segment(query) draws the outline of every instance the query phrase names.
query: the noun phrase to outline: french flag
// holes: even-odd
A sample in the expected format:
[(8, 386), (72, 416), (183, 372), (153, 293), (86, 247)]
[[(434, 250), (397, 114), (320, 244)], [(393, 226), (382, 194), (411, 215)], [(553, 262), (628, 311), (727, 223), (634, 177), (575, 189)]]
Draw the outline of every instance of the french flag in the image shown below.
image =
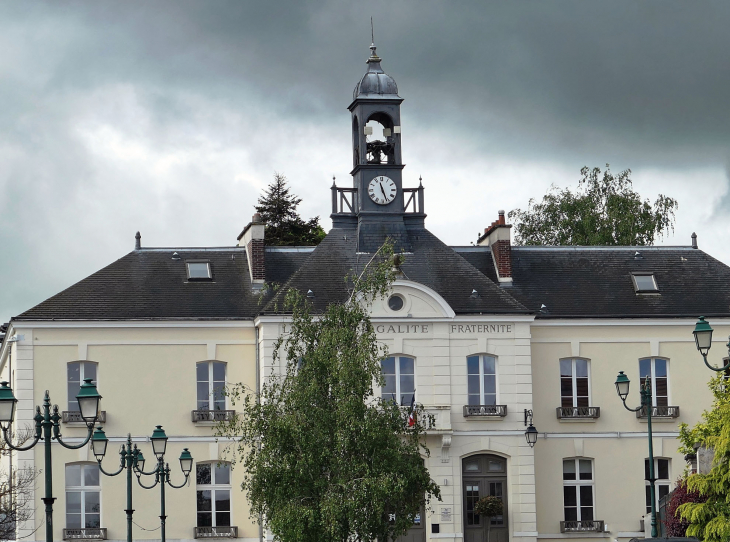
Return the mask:
[(408, 427), (411, 427), (415, 425), (416, 421), (415, 397), (415, 396), (415, 389), (412, 395), (409, 418), (408, 419)]

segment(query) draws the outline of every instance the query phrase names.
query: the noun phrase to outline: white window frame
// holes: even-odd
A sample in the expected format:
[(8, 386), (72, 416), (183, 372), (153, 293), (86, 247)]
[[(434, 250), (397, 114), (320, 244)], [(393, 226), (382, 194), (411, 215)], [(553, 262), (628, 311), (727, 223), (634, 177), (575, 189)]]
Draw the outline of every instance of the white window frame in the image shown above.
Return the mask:
[[(81, 493), (81, 527), (68, 527), (68, 513), (67, 508), (64, 516), (65, 524), (67, 529), (91, 529), (102, 528), (103, 512), (102, 508), (101, 483), (102, 473), (99, 472), (99, 486), (88, 486), (84, 485), (84, 471), (86, 467), (99, 468), (98, 463), (69, 463), (64, 465), (64, 474), (65, 496), (68, 502), (68, 492)], [(98, 493), (99, 499), (99, 527), (86, 527), (86, 517), (85, 502), (87, 493)], [(67, 467), (80, 467), (80, 486), (69, 486), (67, 482), (66, 471)]]
[(640, 358), (639, 377), (641, 381), (642, 376), (641, 375), (641, 361), (650, 360), (651, 382), (652, 406), (657, 407), (656, 379), (656, 373), (655, 364), (656, 360), (661, 360), (666, 363), (667, 381), (667, 406), (672, 405), (671, 394), (670, 359), (659, 356), (654, 357), (648, 357)]
[[(574, 408), (578, 407), (577, 402), (577, 380), (576, 361), (580, 360), (586, 362), (587, 368), (588, 392), (588, 407), (592, 406), (591, 366), (589, 358), (577, 357), (573, 357), (571, 358), (560, 358), (559, 363), (566, 360), (571, 360), (572, 400), (572, 405)], [(561, 405), (562, 407), (562, 385), (560, 392)], [(562, 382), (563, 375), (561, 371), (559, 377)], [(560, 365), (558, 370), (560, 371)]]
[[(654, 461), (654, 468), (655, 476), (658, 476), (659, 470), (658, 466), (660, 461), (667, 461), (667, 478), (657, 478), (655, 481), (655, 506), (658, 513), (659, 510), (659, 502), (660, 498), (659, 493), (659, 486), (666, 486), (668, 489), (668, 493), (671, 492), (672, 487), (671, 466), (671, 459), (662, 457), (656, 458), (655, 456)], [(650, 503), (646, 506), (647, 514), (651, 512), (651, 506)], [(650, 482), (645, 479), (645, 487), (650, 487)], [(645, 469), (649, 459), (645, 458)]]
[[(479, 385), (480, 405), (486, 405), (485, 399), (484, 382), (484, 375), (485, 377), (483, 358), (487, 357), (494, 360), (495, 375), (495, 405), (500, 405), (500, 399), (499, 370), (499, 364), (497, 356), (481, 353), (479, 354), (474, 354), (468, 355), (466, 359), (473, 357), (478, 357), (479, 377)], [(468, 397), (470, 395), (468, 389), (468, 378), (473, 374), (468, 372), (468, 362), (467, 364), (467, 405), (469, 404)]]
[[(198, 366), (201, 365), (206, 364), (208, 369), (208, 405), (207, 410), (211, 411), (215, 411), (215, 381), (213, 377), (214, 370), (213, 368), (215, 363), (221, 363), (224, 367), (224, 388), (227, 384), (227, 364), (228, 363), (216, 360), (209, 360), (196, 363), (196, 410), (200, 410), (198, 403), (199, 400), (197, 396), (198, 391), (197, 388), (197, 383), (202, 381), (198, 381)], [(224, 395), (224, 406), (223, 410), (226, 410), (227, 400)]]
[[(576, 489), (576, 505), (577, 521), (594, 521), (597, 516), (596, 511), (595, 469), (594, 461), (592, 458), (580, 457), (575, 458), (563, 458), (561, 461), (561, 478), (564, 473), (562, 470), (564, 461), (575, 461), (575, 466), (576, 480), (562, 480), (564, 486), (578, 487), (583, 486), (590, 486), (592, 493), (592, 500), (593, 518), (590, 520), (583, 520), (581, 517), (580, 490)], [(591, 480), (580, 480), (579, 461), (589, 461), (591, 465)], [(563, 504), (563, 515), (565, 521), (572, 521), (565, 518), (565, 501)]]
[[(68, 411), (73, 412), (80, 412), (80, 408), (78, 407), (78, 403), (75, 396), (73, 397), (68, 396), (69, 372), (70, 366), (73, 364), (80, 364), (79, 377), (79, 386), (84, 383), (85, 373), (85, 368), (87, 364), (94, 364), (96, 376), (93, 380), (94, 385), (98, 385), (99, 371), (99, 366), (98, 362), (83, 360), (75, 360), (66, 364), (67, 371), (66, 380), (67, 401)], [(72, 408), (72, 402), (76, 403), (76, 407)]]
[[(232, 475), (231, 463), (227, 462), (201, 462), (196, 464), (196, 527), (207, 527), (198, 525), (198, 513), (208, 513), (208, 511), (199, 511), (197, 507), (197, 491), (211, 491), (211, 511), (210, 509), (212, 527), (229, 527), (227, 526), (220, 526), (216, 525), (216, 510), (215, 505), (216, 501), (215, 496), (215, 491), (228, 491), (230, 511), (223, 511), (229, 513), (229, 526), (234, 526), (233, 515), (233, 495), (231, 479)], [(211, 473), (211, 484), (197, 484), (197, 469), (199, 465), (209, 465)], [(228, 484), (219, 484), (215, 479), (215, 471), (218, 464), (228, 466), (229, 480)]]
[[(417, 402), (417, 391), (416, 380), (417, 368), (416, 359), (414, 356), (398, 354), (388, 355), (388, 358), (394, 358), (395, 373), (396, 381), (396, 392), (395, 390), (396, 402), (401, 406), (406, 406), (410, 407), (410, 403), (406, 402), (408, 404), (401, 404), (400, 400), (402, 399), (401, 385), (400, 358), (407, 358), (413, 360), (414, 396), (414, 402)], [(383, 390), (381, 387), (381, 398), (383, 395)]]

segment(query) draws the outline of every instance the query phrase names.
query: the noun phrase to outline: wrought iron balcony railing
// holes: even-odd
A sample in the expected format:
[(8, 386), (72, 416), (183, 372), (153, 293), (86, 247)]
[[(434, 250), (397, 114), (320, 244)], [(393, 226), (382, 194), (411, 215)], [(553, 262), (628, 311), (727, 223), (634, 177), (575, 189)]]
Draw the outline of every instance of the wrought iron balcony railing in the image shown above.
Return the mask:
[(227, 422), (232, 420), (235, 415), (235, 410), (193, 410), (191, 413), (192, 422), (218, 422), (222, 421)]
[(62, 538), (65, 540), (107, 540), (107, 528), (84, 528), (68, 529), (64, 528), (62, 532)]
[[(680, 406), (653, 406), (652, 409), (652, 418), (675, 418), (679, 417), (680, 413)], [(636, 413), (636, 418), (646, 418), (648, 413), (647, 411), (647, 407), (643, 407), (638, 411)]]
[(604, 520), (583, 520), (581, 521), (560, 521), (560, 533), (583, 532), (604, 532)]
[[(81, 423), (85, 424), (84, 420), (81, 415), (80, 411), (62, 411), (62, 423)], [(100, 411), (97, 420), (98, 423), (106, 423), (106, 411)]]
[(221, 526), (217, 527), (194, 527), (194, 539), (207, 538), (238, 538), (238, 530), (237, 526)]
[(463, 408), (463, 413), (464, 417), (505, 417), (507, 413), (507, 405), (465, 405)]
[(600, 417), (600, 407), (557, 407), (556, 411), (558, 419), (595, 419)]

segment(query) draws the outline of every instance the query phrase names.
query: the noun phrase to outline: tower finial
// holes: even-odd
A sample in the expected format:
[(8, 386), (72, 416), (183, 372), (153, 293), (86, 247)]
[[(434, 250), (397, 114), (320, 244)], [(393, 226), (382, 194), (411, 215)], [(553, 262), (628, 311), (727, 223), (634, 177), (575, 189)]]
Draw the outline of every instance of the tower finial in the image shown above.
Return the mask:
[(374, 28), (372, 15), (371, 17), (371, 43), (374, 44)]

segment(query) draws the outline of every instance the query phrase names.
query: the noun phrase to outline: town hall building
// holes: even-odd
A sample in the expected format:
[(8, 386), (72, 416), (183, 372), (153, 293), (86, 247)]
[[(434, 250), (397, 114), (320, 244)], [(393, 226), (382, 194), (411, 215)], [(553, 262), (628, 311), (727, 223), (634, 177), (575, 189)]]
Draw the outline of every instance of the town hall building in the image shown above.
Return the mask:
[[(151, 458), (149, 436), (157, 423), (165, 427), (170, 455), (188, 447), (195, 460), (190, 486), (168, 491), (168, 539), (237, 538), (252, 542), (270, 537), (249, 515), (245, 494), (240, 491), (243, 467), (227, 464), (225, 439), (215, 439), (212, 425), (233, 415), (233, 407), (219, 391), (227, 383), (241, 382), (256, 391), (270, 374), (284, 370), (274, 362), (273, 348), (291, 320), (280, 308), (285, 289), (300, 289), (317, 310), (348, 298), (343, 277), (362, 270), (387, 238), (401, 254), (390, 294), (372, 305), (372, 321), (390, 356), (381, 363), (386, 382), (381, 394), (410, 405), (412, 396), (436, 419), (425, 440), (432, 454), (424, 460), (443, 497), (421, 513), (404, 541), (476, 542), (499, 542), (553, 539), (625, 541), (643, 536), (651, 503), (644, 474), (648, 458), (646, 411), (627, 413), (614, 389), (616, 374), (623, 370), (634, 384), (628, 402), (638, 406), (638, 385), (648, 380), (652, 388), (657, 499), (669, 492), (686, 467), (677, 449), (678, 423), (695, 424), (712, 400), (705, 384), (712, 375), (698, 361), (692, 331), (699, 314), (711, 319), (719, 342), (730, 332), (730, 268), (692, 245), (674, 247), (570, 247), (514, 246), (502, 211), (473, 246), (447, 246), (426, 228), (426, 186), (404, 187), (400, 96), (395, 80), (384, 72), (373, 45), (365, 74), (356, 85), (351, 102), (352, 185), (321, 187), (320, 197), (332, 197), (332, 229), (317, 247), (269, 247), (264, 242), (265, 225), (256, 214), (229, 248), (147, 248), (138, 239), (134, 250), (87, 278), (12, 319), (0, 352), (0, 369), (19, 399), (16, 425), (30, 424), (46, 389), (63, 412), (62, 433), (68, 442), (81, 442), (86, 434), (74, 396), (85, 378), (92, 378), (103, 398), (104, 430), (116, 448), (128, 435)], [(53, 446), (56, 538), (125, 540), (125, 480), (101, 476), (89, 448), (72, 451)], [(136, 486), (134, 538), (158, 540), (158, 495)], [(487, 494), (503, 501), (503, 514), (487, 520), (474, 513), (474, 503)], [(43, 503), (37, 490), (35, 518), (19, 527), (18, 536), (42, 539)], [(16, 455), (16, 464), (41, 468), (44, 453), (38, 448)], [(105, 471), (116, 469), (115, 452), (103, 460)], [(534, 444), (525, 438), (530, 425), (539, 433)], [(183, 477), (173, 468), (173, 482)]]

